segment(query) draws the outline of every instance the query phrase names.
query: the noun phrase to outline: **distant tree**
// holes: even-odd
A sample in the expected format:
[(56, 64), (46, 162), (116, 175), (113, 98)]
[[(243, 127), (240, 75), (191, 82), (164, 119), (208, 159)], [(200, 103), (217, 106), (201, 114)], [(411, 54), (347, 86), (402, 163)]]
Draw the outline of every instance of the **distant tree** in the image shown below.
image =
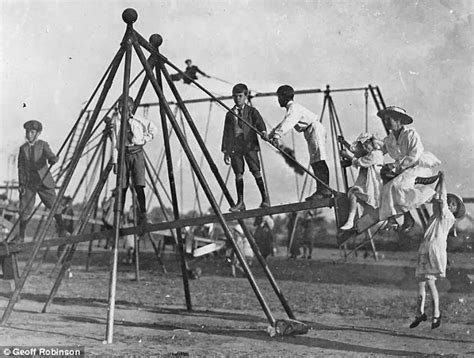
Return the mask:
[(164, 212), (166, 213), (166, 218), (161, 207), (153, 207), (149, 212), (149, 217), (151, 221), (155, 223), (167, 221), (174, 218), (173, 209), (168, 207), (164, 208)]

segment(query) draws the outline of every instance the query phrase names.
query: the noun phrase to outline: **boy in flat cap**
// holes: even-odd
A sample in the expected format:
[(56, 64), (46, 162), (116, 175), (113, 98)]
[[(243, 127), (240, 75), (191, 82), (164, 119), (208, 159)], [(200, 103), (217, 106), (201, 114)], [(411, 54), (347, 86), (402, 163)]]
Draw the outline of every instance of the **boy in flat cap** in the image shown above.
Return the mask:
[(250, 171), (254, 177), (262, 198), (261, 208), (270, 206), (261, 171), (258, 153), (260, 149), (257, 134), (241, 120), (242, 119), (259, 130), (266, 138), (266, 127), (263, 119), (257, 109), (246, 104), (248, 89), (245, 84), (239, 83), (233, 87), (232, 94), (235, 105), (232, 110), (226, 113), (224, 127), (221, 150), (224, 154), (224, 162), (228, 165), (230, 164), (234, 172), (238, 199), (237, 204), (230, 208), (231, 213), (245, 210), (244, 197), (244, 190), (243, 175), (246, 161)]
[[(23, 125), (27, 142), (20, 147), (18, 158), (18, 169), (20, 201), (20, 214), (19, 237), (20, 242), (24, 241), (27, 223), (34, 207), (36, 194), (38, 194), (42, 202), (46, 208), (51, 209), (56, 198), (55, 183), (49, 170), (49, 166), (54, 164), (60, 159), (52, 151), (48, 143), (38, 138), (41, 133), (43, 128), (41, 122), (34, 120), (26, 121)], [(65, 230), (62, 215), (58, 213), (54, 217), (57, 224), (57, 231), (59, 236), (64, 236)]]

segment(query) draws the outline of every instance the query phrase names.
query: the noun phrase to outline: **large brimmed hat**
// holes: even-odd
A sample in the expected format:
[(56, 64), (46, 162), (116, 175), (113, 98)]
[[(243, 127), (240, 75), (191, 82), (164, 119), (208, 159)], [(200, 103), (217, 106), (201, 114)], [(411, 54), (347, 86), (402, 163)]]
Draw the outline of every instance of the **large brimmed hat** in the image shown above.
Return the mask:
[(40, 122), (36, 120), (32, 120), (25, 122), (23, 126), (25, 130), (30, 130), (32, 129), (38, 131), (42, 131), (43, 128), (41, 122)]
[(411, 117), (406, 113), (405, 109), (395, 106), (390, 106), (378, 111), (377, 116), (378, 116), (382, 119), (384, 119), (386, 115), (390, 115), (392, 118), (397, 119), (403, 124), (411, 124), (413, 121), (412, 117)]
[(456, 201), (457, 203), (458, 210), (457, 211), (454, 215), (457, 219), (464, 217), (464, 216), (466, 212), (465, 206), (462, 199), (458, 196), (455, 194), (451, 193), (447, 193), (447, 199)]

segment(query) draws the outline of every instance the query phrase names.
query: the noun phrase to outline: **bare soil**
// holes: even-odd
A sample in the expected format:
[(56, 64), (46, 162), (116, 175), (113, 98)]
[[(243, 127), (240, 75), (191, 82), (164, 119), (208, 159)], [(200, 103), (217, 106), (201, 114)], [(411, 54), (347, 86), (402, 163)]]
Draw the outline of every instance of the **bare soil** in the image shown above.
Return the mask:
[[(286, 260), (284, 249), (267, 261), (297, 319), (307, 323), (312, 329), (305, 335), (271, 338), (267, 331), (268, 322), (248, 281), (241, 273), (236, 279), (230, 276), (231, 269), (223, 256), (208, 257), (190, 264), (203, 270), (201, 278), (190, 281), (192, 311), (186, 310), (179, 262), (173, 253), (167, 252), (163, 258), (168, 274), (163, 273), (151, 249), (145, 246), (140, 258), (140, 281), (135, 280), (134, 265), (119, 264), (117, 285), (113, 344), (105, 344), (110, 252), (94, 245), (89, 272), (85, 271), (87, 245), (82, 246), (75, 256), (71, 277), (64, 280), (54, 301), (46, 313), (40, 313), (54, 282), (49, 276), (55, 264), (55, 253), (51, 252), (39, 270), (29, 277), (7, 325), (0, 328), (0, 346), (33, 346), (38, 345), (85, 346), (86, 355), (113, 356), (244, 356), (332, 356), (336, 357), (413, 356), (474, 356), (474, 297), (473, 293), (474, 257), (471, 253), (451, 253), (447, 278), (439, 282), (442, 317), (442, 326), (434, 331), (430, 326), (430, 319), (415, 329), (407, 328), (415, 314), (416, 283), (414, 279), (415, 252), (382, 252), (379, 262), (370, 257), (351, 257), (345, 262), (337, 250), (315, 249), (312, 259)], [(252, 272), (276, 319), (288, 318), (258, 263), (253, 265)], [(0, 280), (0, 306), (3, 311), (9, 300), (9, 282)], [(21, 254), (20, 270), (29, 256)], [(431, 319), (431, 310), (428, 306), (427, 314)]]

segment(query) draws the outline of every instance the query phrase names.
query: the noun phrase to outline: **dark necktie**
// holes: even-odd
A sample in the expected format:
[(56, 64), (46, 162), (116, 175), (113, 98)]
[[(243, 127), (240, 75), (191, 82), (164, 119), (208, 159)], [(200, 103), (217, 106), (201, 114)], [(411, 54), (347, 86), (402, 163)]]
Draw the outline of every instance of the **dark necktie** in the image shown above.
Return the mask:
[(34, 145), (29, 145), (29, 158), (31, 162), (34, 162)]
[(240, 118), (244, 118), (242, 117), (243, 115), (243, 111), (241, 107), (239, 107), (237, 108), (238, 112), (237, 110), (239, 118), (240, 119), (237, 119), (239, 127), (242, 128), (243, 126), (242, 124), (242, 120)]

